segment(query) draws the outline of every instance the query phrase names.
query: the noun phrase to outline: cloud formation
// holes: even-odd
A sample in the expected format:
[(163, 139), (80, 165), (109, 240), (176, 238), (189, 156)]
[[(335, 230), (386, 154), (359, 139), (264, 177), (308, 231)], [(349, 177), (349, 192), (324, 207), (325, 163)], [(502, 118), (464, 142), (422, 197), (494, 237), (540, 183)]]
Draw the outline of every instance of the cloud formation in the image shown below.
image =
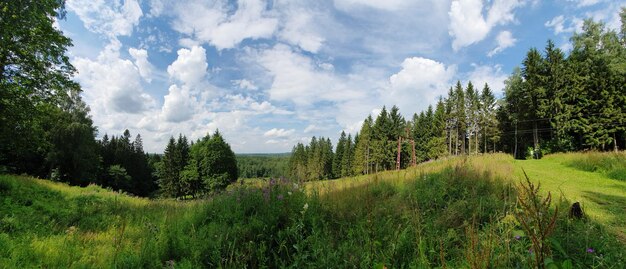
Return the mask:
[(456, 0), (451, 3), (449, 14), (450, 21), (449, 30), (449, 34), (453, 39), (452, 46), (455, 51), (483, 40), (490, 32), (495, 25), (505, 25), (515, 20), (514, 9), (524, 4), (523, 2), (515, 0), (495, 0), (488, 9), (486, 16), (483, 13), (483, 0)]

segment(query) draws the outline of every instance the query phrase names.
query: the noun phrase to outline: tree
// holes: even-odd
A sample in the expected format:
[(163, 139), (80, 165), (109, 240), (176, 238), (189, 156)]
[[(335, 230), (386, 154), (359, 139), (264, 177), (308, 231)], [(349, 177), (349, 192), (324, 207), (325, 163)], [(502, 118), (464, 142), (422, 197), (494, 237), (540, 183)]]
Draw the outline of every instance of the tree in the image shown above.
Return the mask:
[(42, 176), (48, 176), (44, 163), (51, 141), (45, 140), (46, 136), (41, 135), (49, 118), (46, 113), (54, 107), (69, 112), (60, 106), (70, 100), (79, 99), (80, 86), (70, 79), (75, 70), (65, 54), (72, 41), (63, 35), (61, 31), (53, 27), (54, 18), (64, 18), (64, 1), (52, 0), (42, 0), (40, 1), (4, 1), (0, 3), (0, 90), (0, 140), (0, 165), (12, 172), (19, 173), (25, 172)]
[(348, 140), (347, 142), (346, 132), (342, 131), (336, 147), (335, 153), (332, 166), (332, 172), (333, 178), (337, 178), (342, 176), (345, 149), (347, 145)]
[(531, 48), (523, 61), (522, 66), (521, 73), (524, 80), (523, 93), (523, 97), (520, 101), (524, 102), (523, 107), (525, 108), (524, 119), (532, 123), (533, 158), (539, 158), (540, 146), (539, 127), (541, 122), (546, 122), (541, 120), (541, 116), (546, 115), (547, 113), (547, 107), (540, 104), (547, 102), (546, 95), (546, 80), (542, 56), (537, 49)]
[[(192, 153), (189, 164), (185, 170), (191, 169), (194, 172), (188, 172), (185, 176), (193, 175), (197, 175), (196, 180), (202, 183), (203, 190), (192, 189), (190, 193), (196, 193), (201, 191), (208, 192), (218, 192), (224, 189), (231, 183), (236, 181), (238, 177), (237, 163), (235, 155), (220, 133), (216, 130), (212, 136), (207, 135), (206, 137), (194, 144), (191, 151)], [(189, 177), (188, 181), (193, 178)]]
[(180, 179), (180, 173), (187, 161), (183, 164), (181, 159), (178, 157), (179, 153), (177, 152), (179, 147), (174, 137), (170, 137), (170, 138), (164, 152), (162, 160), (161, 170), (158, 171), (159, 177), (158, 183), (162, 194), (167, 197), (178, 197), (182, 195), (182, 187)]
[[(352, 141), (352, 137), (349, 133), (348, 136), (345, 142), (341, 162), (341, 172), (340, 176), (343, 177), (347, 177), (352, 175), (352, 165), (354, 153), (354, 145)], [(339, 152), (337, 151), (338, 152), (334, 155), (336, 156)]]
[(446, 145), (446, 125), (445, 104), (442, 98), (439, 98), (434, 112), (431, 126), (432, 134), (431, 138), (428, 142), (428, 159), (436, 159), (440, 157), (446, 156), (448, 153)]
[(481, 110), (480, 113), (480, 122), (481, 128), (483, 132), (483, 153), (487, 153), (490, 144), (492, 144), (492, 150), (495, 151), (495, 144), (498, 140), (497, 132), (496, 105), (496, 99), (492, 92), (487, 83), (486, 82), (480, 95)]
[(372, 138), (372, 130), (373, 120), (370, 114), (364, 121), (361, 128), (358, 136), (359, 138), (357, 142), (355, 143), (354, 158), (352, 166), (353, 173), (358, 175), (361, 174), (367, 174), (371, 171), (370, 166), (371, 161), (370, 157), (371, 151), (370, 146)]

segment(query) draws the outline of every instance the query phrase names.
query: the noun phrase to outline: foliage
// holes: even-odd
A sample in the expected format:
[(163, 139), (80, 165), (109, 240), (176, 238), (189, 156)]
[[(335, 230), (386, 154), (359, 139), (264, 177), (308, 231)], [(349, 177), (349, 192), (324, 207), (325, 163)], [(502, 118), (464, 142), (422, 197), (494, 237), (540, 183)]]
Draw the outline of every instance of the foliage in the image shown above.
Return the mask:
[(228, 144), (224, 140), (218, 130), (212, 136), (208, 135), (191, 146), (189, 154), (189, 160), (187, 164), (181, 172), (181, 182), (187, 188), (183, 188), (183, 194), (195, 196), (202, 193), (207, 193), (220, 191), (224, 189), (231, 183), (236, 181), (238, 177), (237, 163), (235, 155)]
[(283, 177), (288, 175), (288, 166), (290, 154), (279, 154), (236, 154), (237, 164), (239, 176), (241, 178), (271, 178), (269, 177), (278, 178)]
[[(154, 169), (149, 165), (147, 156), (144, 152), (142, 139), (139, 133), (132, 142), (130, 131), (125, 130), (123, 134), (119, 136), (112, 135), (110, 138), (106, 133), (98, 143), (98, 151), (101, 158), (101, 164), (103, 171), (99, 174), (97, 183), (104, 187), (108, 187), (141, 196), (150, 196), (156, 189), (156, 180), (153, 175)], [(121, 173), (117, 172), (112, 174), (111, 171), (118, 171), (124, 169), (124, 177), (120, 177)], [(120, 180), (125, 177), (128, 176), (128, 180)]]
[(545, 268), (546, 258), (551, 256), (549, 237), (553, 232), (555, 228), (558, 211), (557, 207), (553, 213), (550, 212), (551, 201), (552, 201), (550, 192), (543, 200), (540, 196), (539, 191), (540, 185), (534, 186), (524, 171), (525, 181), (518, 186), (520, 194), (517, 201), (520, 208), (516, 212), (515, 216), (521, 225), (525, 233), (532, 242), (532, 256), (534, 259), (534, 266), (537, 268)]
[[(454, 159), (419, 165), (408, 173), (387, 172), (357, 178), (363, 184), (350, 187), (333, 187), (324, 192), (304, 191), (304, 186), (285, 180), (272, 180), (261, 186), (237, 186), (208, 200), (183, 201), (151, 200), (130, 197), (94, 186), (79, 188), (42, 180), (0, 175), (0, 266), (13, 268), (36, 267), (178, 267), (188, 268), (245, 267), (366, 267), (384, 266), (390, 268), (440, 267), (457, 268), (526, 268), (534, 266), (527, 261), (533, 256), (527, 251), (533, 243), (513, 216), (517, 199), (515, 187), (499, 175), (512, 175), (504, 168), (514, 163), (504, 155), (490, 156), (467, 160)], [(623, 245), (590, 217), (582, 220), (571, 220), (561, 212), (556, 221), (556, 228), (548, 242), (553, 251), (546, 261), (561, 268), (570, 264), (575, 267), (623, 267), (626, 261)], [(503, 171), (483, 167), (484, 162)], [(553, 164), (548, 159), (536, 162)], [(354, 182), (354, 177), (340, 180)]]

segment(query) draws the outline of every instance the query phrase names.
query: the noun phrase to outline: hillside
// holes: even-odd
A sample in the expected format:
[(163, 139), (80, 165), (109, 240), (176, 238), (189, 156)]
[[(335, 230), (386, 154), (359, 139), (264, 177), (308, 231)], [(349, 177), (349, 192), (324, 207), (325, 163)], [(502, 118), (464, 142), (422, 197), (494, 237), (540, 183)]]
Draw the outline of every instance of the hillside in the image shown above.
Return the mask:
[[(132, 268), (263, 267), (389, 267), (465, 267), (478, 268), (487, 265), (498, 268), (531, 267), (536, 256), (531, 245), (532, 235), (524, 231), (515, 215), (518, 191), (513, 185), (521, 181), (524, 169), (533, 182), (541, 181), (541, 193), (552, 192), (552, 207), (559, 206), (555, 230), (546, 242), (551, 250), (544, 263), (566, 268), (570, 265), (585, 268), (624, 268), (626, 264), (625, 238), (626, 228), (625, 209), (626, 183), (623, 179), (624, 155), (594, 153), (550, 155), (541, 160), (515, 161), (509, 155), (499, 154), (434, 161), (401, 171), (389, 171), (374, 175), (298, 184), (284, 181), (268, 181), (260, 188), (247, 185), (232, 188), (208, 201), (151, 200), (127, 196), (92, 185), (84, 188), (20, 176), (0, 175), (0, 268), (51, 267), (55, 268), (110, 267)], [(569, 206), (573, 201), (580, 201), (588, 217), (581, 220), (567, 218)], [(559, 199), (562, 193), (567, 201)]]

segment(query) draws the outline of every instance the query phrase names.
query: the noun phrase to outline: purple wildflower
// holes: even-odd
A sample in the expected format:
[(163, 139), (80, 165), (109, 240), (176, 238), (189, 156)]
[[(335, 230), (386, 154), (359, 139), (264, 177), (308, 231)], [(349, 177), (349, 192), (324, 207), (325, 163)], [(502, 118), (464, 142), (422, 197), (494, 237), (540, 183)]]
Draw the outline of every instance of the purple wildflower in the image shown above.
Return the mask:
[(279, 194), (277, 197), (278, 200), (283, 200), (283, 198), (284, 198), (282, 194)]
[(594, 253), (594, 249), (592, 248), (587, 248), (586, 252), (589, 253)]
[(521, 238), (522, 237), (518, 235), (516, 236), (515, 237), (516, 240), (520, 240)]

